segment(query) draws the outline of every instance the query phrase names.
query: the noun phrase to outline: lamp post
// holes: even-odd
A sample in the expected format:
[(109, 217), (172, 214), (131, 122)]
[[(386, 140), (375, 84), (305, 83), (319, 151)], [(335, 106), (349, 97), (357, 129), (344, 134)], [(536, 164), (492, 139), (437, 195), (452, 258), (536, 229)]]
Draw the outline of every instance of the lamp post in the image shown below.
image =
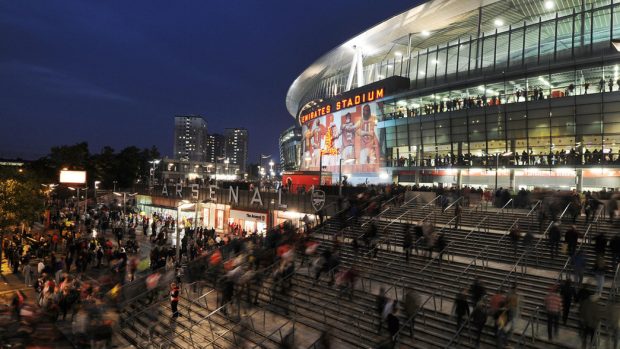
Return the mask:
[(77, 193), (77, 212), (79, 216), (80, 206), (80, 188), (78, 187), (76, 188), (72, 187), (68, 187), (70, 190), (78, 192)]
[(98, 202), (97, 193), (98, 185), (102, 182), (100, 181), (94, 181), (94, 196), (95, 204), (99, 203)]
[(126, 192), (118, 193), (120, 192), (112, 192), (117, 196), (122, 196), (123, 198), (123, 213), (126, 214), (126, 196), (128, 196), (132, 197), (138, 194), (137, 192), (135, 193), (130, 194)]
[(189, 201), (185, 200), (181, 200), (181, 201), (177, 203), (177, 212), (175, 225), (176, 245), (176, 261), (177, 265), (180, 265), (181, 249), (181, 242), (179, 225), (180, 213), (182, 206), (189, 204)]
[(218, 182), (218, 164), (220, 160), (224, 160), (227, 158), (225, 157), (218, 157), (216, 158), (215, 169), (215, 184), (217, 188)]

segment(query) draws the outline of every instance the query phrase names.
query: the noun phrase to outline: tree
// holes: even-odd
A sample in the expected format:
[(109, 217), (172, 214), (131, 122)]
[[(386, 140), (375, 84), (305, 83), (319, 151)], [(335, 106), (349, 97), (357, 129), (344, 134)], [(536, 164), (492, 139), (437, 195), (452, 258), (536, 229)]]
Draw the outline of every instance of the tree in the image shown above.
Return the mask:
[[(40, 187), (36, 182), (30, 179), (25, 175), (21, 176), (21, 172), (12, 174), (5, 172), (0, 173), (0, 245), (2, 245), (4, 236), (4, 232), (10, 228), (17, 227), (22, 224), (32, 225), (42, 212), (44, 207), (44, 201)], [(2, 259), (2, 250), (0, 247), (0, 262)]]

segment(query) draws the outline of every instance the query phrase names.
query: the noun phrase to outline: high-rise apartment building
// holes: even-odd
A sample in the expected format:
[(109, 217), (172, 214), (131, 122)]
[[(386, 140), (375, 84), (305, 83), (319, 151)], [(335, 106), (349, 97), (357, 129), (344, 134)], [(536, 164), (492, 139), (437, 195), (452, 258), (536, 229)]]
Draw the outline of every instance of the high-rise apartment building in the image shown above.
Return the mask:
[(216, 133), (208, 134), (207, 141), (207, 162), (214, 163), (218, 160), (216, 159), (223, 157), (225, 152), (225, 139), (224, 135)]
[(175, 128), (174, 135), (175, 141), (173, 150), (175, 159), (193, 161), (207, 161), (207, 123), (201, 116), (193, 115), (187, 116), (175, 116)]
[(299, 170), (301, 162), (302, 135), (301, 131), (301, 127), (295, 126), (291, 126), (281, 133), (279, 139), (280, 161), (280, 168), (284, 171), (294, 171)]
[(238, 165), (241, 172), (245, 172), (247, 163), (248, 153), (248, 131), (244, 128), (226, 128), (224, 133), (225, 139), (225, 151), (224, 156), (226, 156), (231, 164)]

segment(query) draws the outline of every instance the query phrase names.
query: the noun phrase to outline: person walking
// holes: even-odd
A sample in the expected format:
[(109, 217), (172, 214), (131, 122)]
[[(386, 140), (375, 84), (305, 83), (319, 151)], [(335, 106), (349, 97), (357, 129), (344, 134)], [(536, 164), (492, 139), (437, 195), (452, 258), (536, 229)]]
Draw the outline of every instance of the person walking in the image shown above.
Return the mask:
[(566, 325), (570, 311), (571, 305), (573, 301), (576, 297), (576, 293), (575, 289), (572, 284), (570, 277), (562, 283), (560, 290), (562, 301), (562, 320), (564, 325)]
[(383, 287), (381, 287), (378, 294), (377, 294), (375, 302), (376, 306), (376, 310), (379, 318), (378, 325), (378, 333), (380, 334), (382, 329), (383, 319), (383, 311), (385, 306), (387, 302), (387, 300), (385, 296), (385, 291)]
[(178, 307), (179, 298), (180, 294), (180, 290), (176, 283), (174, 281), (170, 286), (170, 291), (169, 293), (171, 305), (172, 315), (173, 318), (177, 318), (179, 316)]
[(576, 248), (579, 236), (579, 235), (576, 229), (575, 225), (571, 225), (571, 227), (570, 228), (566, 230), (564, 239), (566, 244), (567, 244), (567, 251), (569, 255), (571, 257), (575, 255)]
[(454, 313), (456, 318), (456, 331), (459, 331), (463, 322), (465, 316), (469, 317), (470, 313), (469, 306), (467, 300), (467, 290), (463, 289), (460, 293), (458, 293), (455, 299), (453, 307), (452, 313)]
[(404, 304), (405, 314), (407, 318), (407, 322), (409, 322), (410, 330), (410, 336), (413, 340), (414, 335), (415, 317), (419, 307), (419, 298), (416, 292), (412, 289), (410, 289), (405, 296)]
[(480, 344), (480, 340), (481, 334), (483, 330), (487, 320), (487, 308), (485, 302), (481, 299), (476, 305), (471, 315), (471, 320), (474, 326), (475, 330), (475, 334), (476, 338), (475, 347), (478, 348)]
[(387, 315), (386, 320), (388, 331), (390, 335), (391, 345), (392, 348), (395, 348), (398, 341), (398, 335), (400, 327), (400, 322), (398, 316), (396, 316), (397, 310), (396, 306), (393, 306), (389, 314)]
[(589, 346), (593, 343), (595, 337), (595, 333), (600, 321), (600, 316), (599, 305), (597, 304), (598, 298), (597, 296), (590, 296), (580, 301), (580, 307), (579, 307), (582, 330), (582, 348), (586, 348), (587, 341), (589, 336), (590, 338)]
[(557, 337), (559, 332), (559, 327), (558, 325), (560, 314), (562, 307), (562, 301), (560, 296), (557, 292), (557, 286), (554, 285), (550, 290), (545, 299), (545, 308), (547, 315), (547, 322), (548, 340), (553, 341), (554, 336)]
[(557, 258), (559, 247), (559, 245), (561, 237), (561, 232), (558, 221), (557, 223), (556, 221), (551, 227), (549, 231), (549, 247), (552, 260), (553, 259)]
[(459, 229), (457, 228), (459, 227), (462, 214), (462, 208), (460, 203), (457, 203), (455, 206), (454, 214), (455, 224), (455, 229)]
[(410, 252), (411, 254), (412, 243), (412, 239), (413, 239), (409, 223), (405, 226), (405, 230), (403, 238), (403, 248), (405, 255), (405, 259), (407, 263), (409, 262)]

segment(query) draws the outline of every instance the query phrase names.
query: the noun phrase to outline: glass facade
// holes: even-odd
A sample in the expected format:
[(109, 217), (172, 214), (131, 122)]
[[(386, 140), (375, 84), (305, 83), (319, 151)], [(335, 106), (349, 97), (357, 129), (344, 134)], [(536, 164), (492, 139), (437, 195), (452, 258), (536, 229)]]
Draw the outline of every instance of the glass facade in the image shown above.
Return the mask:
[[(620, 38), (620, 3), (616, 0), (583, 1), (583, 6), (576, 5), (557, 12), (551, 12), (538, 16), (526, 16), (522, 22), (495, 28), (491, 32), (488, 27), (478, 35), (469, 33), (446, 43), (411, 51), (411, 53), (369, 64), (364, 67), (365, 84), (381, 80), (394, 75), (410, 77), (412, 89), (420, 89), (496, 73), (506, 73), (523, 69), (564, 63), (568, 60), (600, 56), (604, 52), (610, 49), (610, 40)], [(344, 67), (339, 73), (324, 79), (311, 90), (302, 101), (301, 106), (312, 100), (329, 98), (346, 91), (348, 68)], [(483, 11), (491, 12), (490, 16), (496, 16), (501, 9), (492, 8), (488, 9), (482, 8), (481, 13), (482, 22), (492, 22), (492, 17), (486, 18)]]
[(607, 64), (580, 69), (534, 74), (530, 76), (483, 82), (479, 85), (456, 88), (419, 96), (405, 96), (384, 102), (381, 115), (377, 115), (388, 167), (404, 167), (417, 166), (424, 167), (461, 166), (484, 167), (495, 166), (497, 161), (504, 166), (600, 165), (598, 164), (620, 163), (620, 61), (615, 64)]

